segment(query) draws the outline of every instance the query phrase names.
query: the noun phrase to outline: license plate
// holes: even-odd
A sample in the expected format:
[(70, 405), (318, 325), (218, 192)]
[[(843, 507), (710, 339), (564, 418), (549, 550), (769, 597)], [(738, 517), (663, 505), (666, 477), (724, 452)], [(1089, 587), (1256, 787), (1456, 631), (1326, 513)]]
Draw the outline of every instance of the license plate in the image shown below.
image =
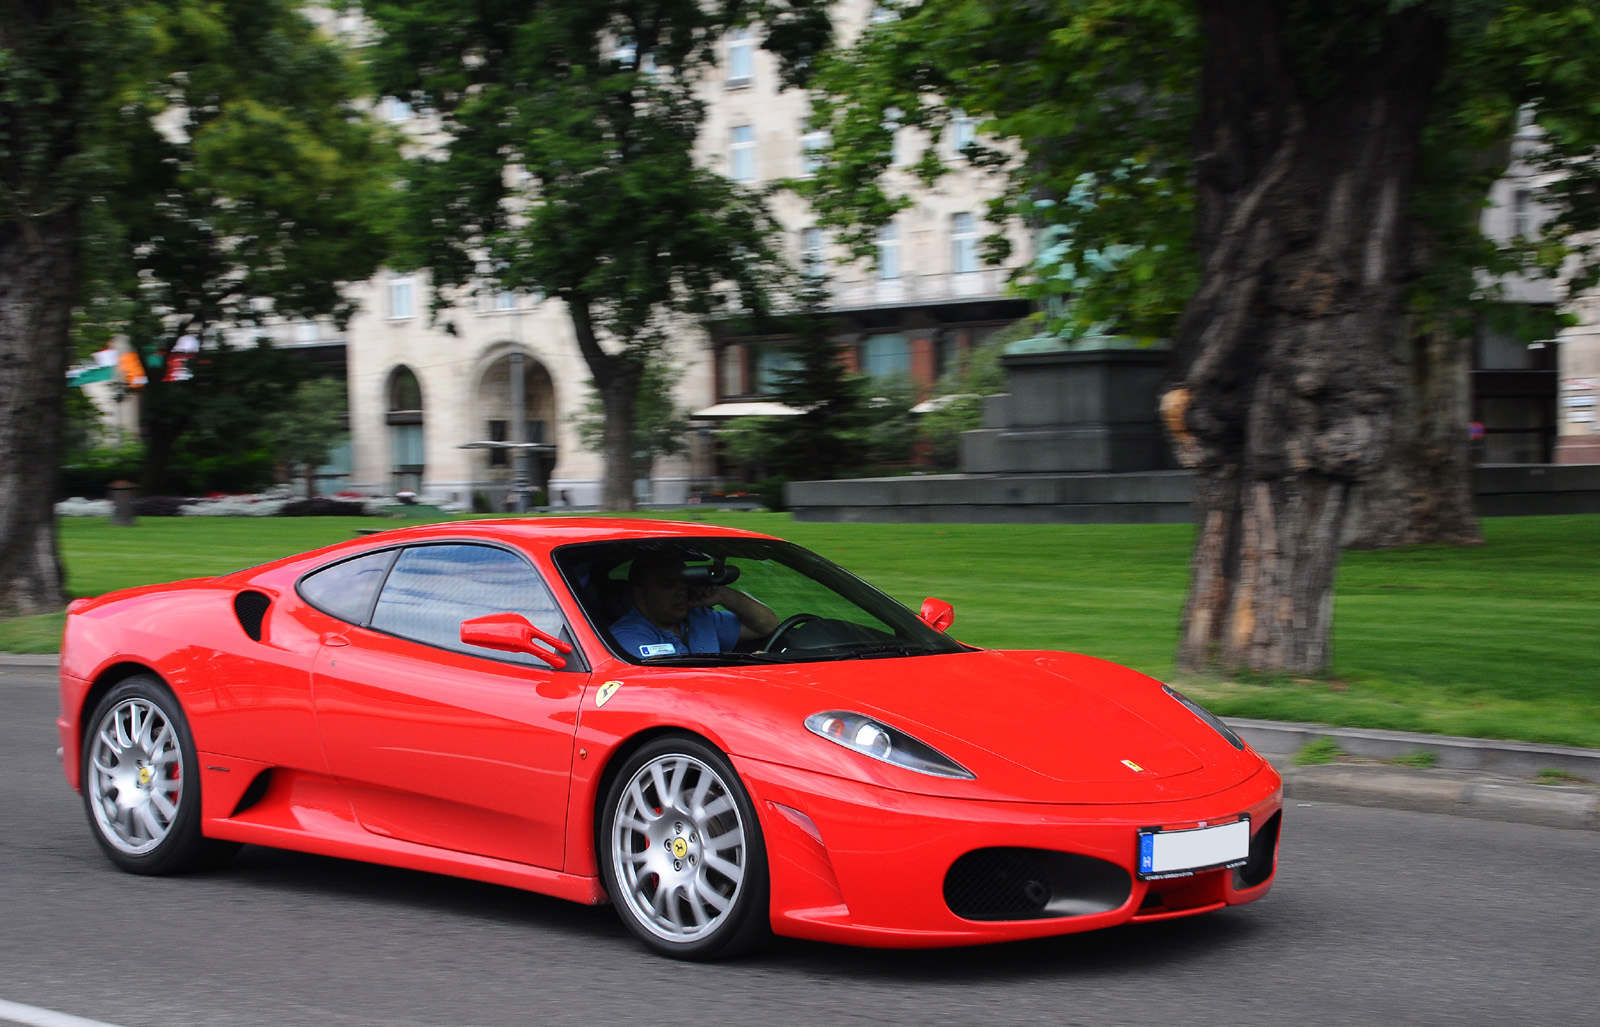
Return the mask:
[(1139, 832), (1139, 878), (1146, 879), (1183, 876), (1214, 868), (1239, 866), (1246, 862), (1249, 853), (1250, 829), (1248, 817), (1223, 824), (1185, 830), (1168, 831), (1153, 829)]

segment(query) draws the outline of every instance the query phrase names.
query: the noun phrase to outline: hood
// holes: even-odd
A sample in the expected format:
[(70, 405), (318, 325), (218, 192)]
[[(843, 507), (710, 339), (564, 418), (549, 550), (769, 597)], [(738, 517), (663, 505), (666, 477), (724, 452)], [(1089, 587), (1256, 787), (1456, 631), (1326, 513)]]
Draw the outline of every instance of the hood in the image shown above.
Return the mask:
[(895, 776), (916, 779), (912, 790), (928, 794), (963, 795), (1047, 803), (1119, 803), (1196, 797), (1226, 788), (1257, 772), (1263, 764), (1254, 753), (1238, 750), (1166, 693), (1157, 681), (1115, 664), (1061, 652), (983, 652), (791, 666), (784, 678), (811, 672), (817, 709), (842, 709), (866, 714), (912, 734), (975, 773), (976, 782), (951, 782), (908, 772)]

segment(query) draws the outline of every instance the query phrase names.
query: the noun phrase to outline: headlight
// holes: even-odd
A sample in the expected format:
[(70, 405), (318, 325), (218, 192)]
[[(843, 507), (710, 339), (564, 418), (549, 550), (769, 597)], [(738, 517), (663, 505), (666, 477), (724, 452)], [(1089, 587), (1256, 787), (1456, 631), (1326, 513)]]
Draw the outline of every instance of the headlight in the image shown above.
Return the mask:
[(1222, 721), (1198, 703), (1167, 685), (1163, 685), (1163, 689), (1171, 696), (1224, 737), (1235, 748), (1243, 752), (1244, 743), (1240, 737)]
[(804, 723), (807, 729), (821, 737), (869, 757), (917, 772), (943, 778), (974, 779), (975, 775), (931, 747), (903, 732), (889, 727), (862, 714), (842, 711), (823, 711), (809, 716)]

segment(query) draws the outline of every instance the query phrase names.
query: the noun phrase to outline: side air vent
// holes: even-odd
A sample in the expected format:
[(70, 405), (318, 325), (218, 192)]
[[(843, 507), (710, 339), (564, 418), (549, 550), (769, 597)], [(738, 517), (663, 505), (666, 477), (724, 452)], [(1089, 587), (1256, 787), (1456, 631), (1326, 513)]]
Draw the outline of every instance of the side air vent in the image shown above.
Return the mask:
[(234, 598), (233, 605), (236, 616), (241, 626), (251, 639), (257, 641), (261, 641), (263, 620), (271, 604), (271, 598), (262, 592), (251, 590), (240, 591)]
[(975, 922), (1059, 918), (1106, 912), (1119, 908), (1131, 895), (1132, 879), (1120, 866), (1088, 856), (1056, 851), (1021, 848), (990, 848), (971, 851), (954, 862), (944, 881), (944, 895), (948, 907), (958, 916)]
[(1281, 818), (1281, 810), (1262, 825), (1251, 840), (1246, 864), (1234, 870), (1234, 888), (1250, 888), (1264, 883), (1274, 872)]

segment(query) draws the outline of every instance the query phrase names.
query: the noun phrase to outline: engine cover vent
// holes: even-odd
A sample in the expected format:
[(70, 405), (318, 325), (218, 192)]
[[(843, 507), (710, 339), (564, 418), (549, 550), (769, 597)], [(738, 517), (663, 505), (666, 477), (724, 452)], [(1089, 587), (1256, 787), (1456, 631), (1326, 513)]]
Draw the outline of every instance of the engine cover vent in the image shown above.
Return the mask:
[(235, 595), (233, 602), (234, 611), (242, 628), (252, 640), (260, 642), (262, 635), (262, 626), (264, 618), (272, 602), (271, 598), (262, 592), (251, 590), (244, 590)]

